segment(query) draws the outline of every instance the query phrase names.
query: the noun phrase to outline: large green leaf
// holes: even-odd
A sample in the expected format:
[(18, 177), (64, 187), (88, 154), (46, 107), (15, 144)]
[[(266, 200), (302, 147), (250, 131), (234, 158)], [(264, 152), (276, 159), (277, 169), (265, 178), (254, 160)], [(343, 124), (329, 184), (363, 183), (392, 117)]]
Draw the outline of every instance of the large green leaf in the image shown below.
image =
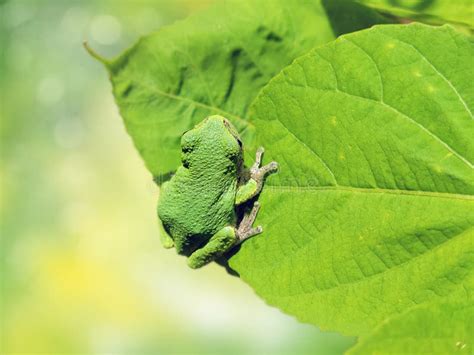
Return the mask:
[[(179, 144), (181, 134), (208, 115), (217, 113), (228, 117), (241, 132), (247, 144), (251, 144), (252, 128), (246, 121), (248, 107), (259, 91), (272, 77), (295, 58), (303, 54), (313, 47), (331, 41), (341, 30), (347, 32), (370, 26), (385, 21), (376, 13), (344, 0), (339, 0), (331, 2), (329, 18), (321, 1), (292, 0), (237, 0), (222, 2), (206, 10), (143, 38), (135, 45), (113, 61), (104, 61), (109, 70), (115, 97), (129, 133), (152, 175), (158, 176), (174, 170), (179, 163), (180, 151)], [(345, 17), (335, 16), (335, 7), (344, 13)]]
[(409, 310), (384, 322), (378, 327), (369, 336), (361, 338), (356, 346), (349, 351), (350, 355), (386, 354), (472, 354), (474, 337), (474, 303), (446, 303), (422, 305)]
[(383, 11), (391, 13), (398, 16), (405, 16), (413, 18), (422, 19), (438, 23), (450, 22), (468, 25), (474, 28), (474, 6), (472, 0), (386, 0), (355, 0), (361, 3)]
[(305, 55), (286, 68), (265, 87), (254, 103), (250, 116), (256, 127), (258, 143), (266, 147), (267, 159), (279, 161), (281, 172), (269, 178), (260, 199), (262, 207), (257, 223), (263, 225), (264, 233), (244, 243), (238, 253), (230, 259), (230, 266), (268, 302), (304, 321), (352, 335), (364, 334), (384, 319), (417, 304), (443, 299), (446, 295), (460, 300), (473, 292), (474, 272), (474, 172), (472, 162), (474, 158), (474, 88), (473, 43), (447, 26), (438, 28), (414, 24), (379, 26), (342, 37)]

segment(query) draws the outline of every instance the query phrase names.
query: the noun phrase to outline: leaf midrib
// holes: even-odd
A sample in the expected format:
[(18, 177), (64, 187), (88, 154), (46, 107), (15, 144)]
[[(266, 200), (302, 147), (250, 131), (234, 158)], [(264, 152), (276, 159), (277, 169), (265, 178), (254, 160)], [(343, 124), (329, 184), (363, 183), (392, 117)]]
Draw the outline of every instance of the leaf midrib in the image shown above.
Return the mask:
[(403, 195), (423, 197), (440, 198), (470, 201), (474, 199), (474, 195), (459, 193), (440, 192), (434, 191), (412, 190), (389, 189), (379, 188), (364, 188), (340, 185), (336, 186), (303, 186), (281, 185), (274, 185), (268, 182), (263, 190), (286, 192), (293, 192), (291, 193), (300, 192), (309, 192), (330, 191), (359, 193), (382, 194), (390, 194), (403, 196)]
[(214, 106), (203, 103), (186, 97), (174, 95), (175, 94), (168, 93), (152, 85), (136, 81), (137, 80), (129, 79), (132, 84), (148, 90), (166, 98), (184, 102), (198, 106), (221, 114), (228, 118), (233, 118), (239, 121), (246, 126), (252, 126), (252, 123), (237, 115), (226, 111)]

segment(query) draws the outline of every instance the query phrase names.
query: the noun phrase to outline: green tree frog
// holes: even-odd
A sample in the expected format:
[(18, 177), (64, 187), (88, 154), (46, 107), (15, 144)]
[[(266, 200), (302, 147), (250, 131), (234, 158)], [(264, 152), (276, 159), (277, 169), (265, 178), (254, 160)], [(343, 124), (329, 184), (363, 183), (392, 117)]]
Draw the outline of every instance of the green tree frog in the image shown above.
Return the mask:
[(163, 245), (168, 248), (175, 247), (178, 253), (188, 256), (188, 265), (192, 268), (198, 268), (218, 258), (223, 254), (246, 239), (262, 232), (262, 226), (252, 227), (259, 208), (258, 202), (254, 203), (249, 213), (244, 214), (239, 223), (235, 207), (250, 200), (261, 192), (266, 175), (279, 169), (277, 163), (273, 162), (261, 167), (263, 148), (257, 149), (255, 162), (249, 170), (244, 168), (242, 142), (235, 127), (224, 117), (216, 115), (207, 118), (182, 135), (181, 142), (182, 153), (181, 158), (182, 164), (170, 180), (162, 184), (158, 206), (158, 215), (167, 234), (162, 236)]

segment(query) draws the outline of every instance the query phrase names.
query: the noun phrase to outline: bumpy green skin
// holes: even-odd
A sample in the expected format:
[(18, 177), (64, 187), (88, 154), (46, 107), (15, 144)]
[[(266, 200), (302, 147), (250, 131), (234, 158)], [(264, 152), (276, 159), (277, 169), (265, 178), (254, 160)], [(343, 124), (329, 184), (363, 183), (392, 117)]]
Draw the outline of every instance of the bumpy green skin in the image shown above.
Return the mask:
[[(182, 152), (182, 164), (170, 181), (162, 184), (158, 208), (158, 214), (168, 235), (163, 238), (163, 245), (169, 247), (174, 245), (178, 253), (189, 256), (188, 265), (193, 268), (198, 268), (217, 258), (238, 242), (235, 230), (236, 221), (235, 206), (236, 196), (238, 189), (238, 181), (243, 170), (243, 157), (242, 144), (235, 128), (224, 118), (220, 116), (210, 116), (182, 136), (181, 142)], [(243, 202), (254, 196), (255, 190), (245, 185), (238, 190), (247, 190), (243, 193), (239, 192), (239, 203)]]

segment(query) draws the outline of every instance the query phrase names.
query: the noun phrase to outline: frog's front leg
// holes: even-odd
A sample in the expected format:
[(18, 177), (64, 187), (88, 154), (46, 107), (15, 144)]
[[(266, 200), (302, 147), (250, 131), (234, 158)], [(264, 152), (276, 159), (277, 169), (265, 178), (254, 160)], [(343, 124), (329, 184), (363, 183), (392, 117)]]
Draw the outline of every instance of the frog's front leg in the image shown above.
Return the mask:
[(278, 170), (278, 164), (274, 161), (260, 168), (262, 158), (265, 148), (261, 147), (257, 149), (255, 162), (250, 170), (250, 179), (243, 185), (239, 187), (236, 194), (236, 198), (235, 202), (237, 206), (238, 205), (249, 200), (258, 194), (262, 190), (264, 181), (267, 174), (275, 172)]
[(199, 268), (205, 265), (210, 262), (215, 260), (239, 242), (235, 228), (230, 226), (226, 226), (213, 235), (209, 241), (201, 248), (197, 250), (190, 255), (188, 259), (188, 265), (194, 269)]
[(160, 229), (160, 242), (161, 242), (163, 247), (167, 249), (173, 248), (174, 246), (174, 242), (172, 238), (168, 235), (163, 226)]

